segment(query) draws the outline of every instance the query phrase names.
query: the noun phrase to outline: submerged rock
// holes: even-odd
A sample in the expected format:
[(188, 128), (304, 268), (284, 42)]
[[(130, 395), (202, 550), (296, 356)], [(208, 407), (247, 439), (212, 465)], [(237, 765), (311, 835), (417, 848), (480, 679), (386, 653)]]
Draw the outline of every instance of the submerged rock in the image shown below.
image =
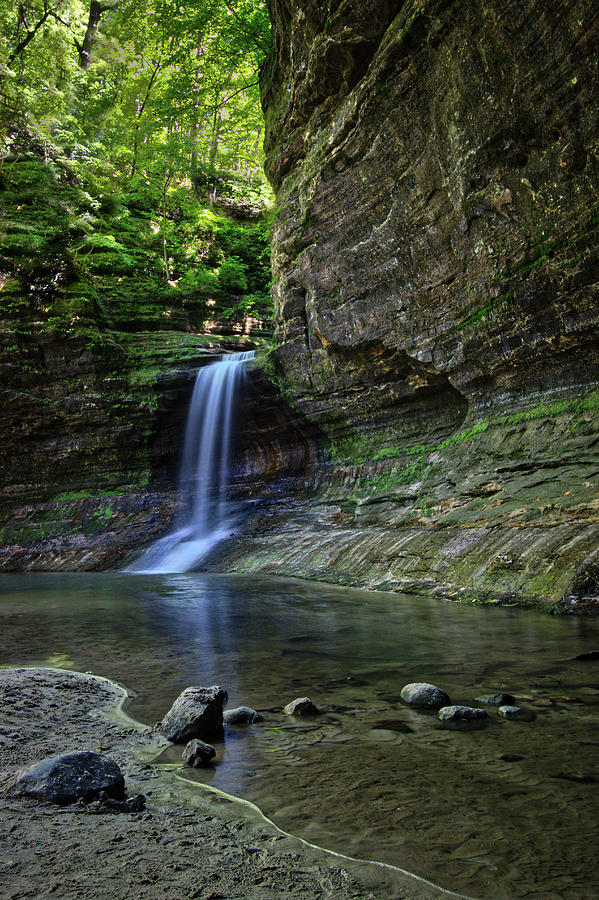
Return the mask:
[(81, 751), (64, 754), (47, 759), (23, 772), (8, 791), (14, 796), (27, 796), (61, 805), (67, 805), (82, 800), (87, 802), (96, 799), (99, 795), (119, 801), (125, 798), (125, 782), (119, 766), (109, 757), (93, 751)]
[(284, 711), (287, 715), (302, 716), (316, 715), (320, 713), (320, 711), (312, 701), (307, 697), (303, 697), (301, 698), (296, 698), (284, 707)]
[(475, 702), (491, 706), (500, 706), (508, 704), (514, 704), (515, 699), (512, 695), (505, 693), (499, 692), (494, 694), (487, 694), (475, 698)]
[(399, 733), (411, 733), (415, 730), (401, 720), (395, 719), (384, 719), (382, 720), (378, 720), (372, 723), (372, 728), (375, 729), (387, 730)]
[(215, 756), (216, 752), (214, 747), (198, 739), (194, 739), (188, 742), (182, 754), (183, 761), (188, 765), (195, 767), (201, 767), (209, 765), (211, 761)]
[(223, 721), (225, 725), (248, 725), (263, 721), (263, 716), (253, 709), (246, 706), (239, 707), (224, 711), (223, 716)]
[(401, 698), (406, 705), (424, 709), (438, 709), (451, 704), (450, 698), (446, 692), (434, 685), (427, 683), (411, 683), (404, 686), (401, 691)]
[(186, 743), (194, 738), (210, 740), (218, 736), (222, 730), (223, 720), (223, 712), (222, 708), (228, 697), (227, 693), (219, 684), (210, 687), (190, 686), (181, 693), (163, 719), (159, 726), (160, 732), (170, 741), (174, 743)]
[(488, 717), (485, 710), (472, 707), (456, 705), (442, 707), (437, 714), (440, 721), (446, 724), (460, 725), (463, 726), (475, 724), (479, 724)]
[(561, 772), (554, 776), (553, 777), (584, 784), (594, 783), (596, 779), (591, 774), (574, 771), (570, 771), (568, 772)]
[(533, 721), (536, 715), (530, 710), (513, 705), (503, 705), (498, 708), (498, 714), (502, 717), (508, 719), (516, 719), (524, 721)]

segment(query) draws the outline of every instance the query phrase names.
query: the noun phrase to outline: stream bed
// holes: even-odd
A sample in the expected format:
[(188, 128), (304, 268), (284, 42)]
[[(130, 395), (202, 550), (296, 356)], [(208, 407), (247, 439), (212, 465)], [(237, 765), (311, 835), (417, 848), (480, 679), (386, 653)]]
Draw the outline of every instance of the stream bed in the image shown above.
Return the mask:
[[(106, 675), (136, 693), (128, 712), (148, 724), (160, 720), (178, 694), (190, 684), (221, 684), (229, 693), (229, 707), (246, 704), (260, 711), (265, 720), (253, 727), (227, 728), (213, 768), (183, 772), (225, 792), (251, 800), (280, 827), (316, 844), (355, 857), (390, 863), (473, 898), (582, 898), (599, 897), (596, 851), (599, 844), (599, 658), (599, 622), (590, 619), (553, 617), (524, 610), (470, 606), (410, 596), (369, 592), (291, 579), (199, 574), (155, 575), (103, 574), (1, 575), (0, 580), (0, 666), (49, 665)], [(440, 725), (435, 714), (408, 709), (400, 700), (401, 687), (413, 681), (430, 681), (447, 691), (454, 703), (474, 705), (477, 696), (506, 690), (535, 717), (530, 721), (505, 721), (491, 707), (482, 729), (455, 732)], [(319, 717), (297, 719), (284, 715), (281, 708), (293, 698), (307, 695), (323, 710)], [(163, 754), (164, 762), (180, 762), (181, 747)]]

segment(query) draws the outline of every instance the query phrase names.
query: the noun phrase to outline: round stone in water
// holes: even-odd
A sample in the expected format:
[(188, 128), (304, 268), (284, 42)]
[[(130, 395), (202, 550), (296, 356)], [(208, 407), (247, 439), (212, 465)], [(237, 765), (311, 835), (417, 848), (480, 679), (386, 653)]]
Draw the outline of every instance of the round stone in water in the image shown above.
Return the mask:
[(403, 702), (410, 706), (425, 709), (439, 709), (444, 706), (450, 706), (451, 700), (447, 693), (435, 685), (428, 683), (409, 683), (402, 688), (400, 696)]

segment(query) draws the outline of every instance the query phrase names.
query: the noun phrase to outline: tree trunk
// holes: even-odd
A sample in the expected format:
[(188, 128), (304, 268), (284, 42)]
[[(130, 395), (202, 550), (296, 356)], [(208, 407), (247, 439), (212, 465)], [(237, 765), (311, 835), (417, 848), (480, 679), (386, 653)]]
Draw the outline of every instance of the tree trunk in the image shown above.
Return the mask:
[(195, 80), (193, 88), (193, 106), (192, 113), (191, 132), (190, 136), (191, 140), (190, 171), (192, 184), (197, 194), (197, 184), (198, 158), (197, 143), (199, 128), (199, 96), (201, 72), (200, 69), (200, 61), (204, 52), (203, 41), (203, 37), (200, 37), (197, 52), (197, 67), (195, 73)]
[(226, 117), (226, 108), (225, 110), (226, 97), (215, 108), (213, 120), (213, 128), (212, 139), (210, 147), (209, 164), (209, 169), (212, 183), (209, 192), (209, 202), (211, 206), (215, 203), (217, 192), (217, 180), (216, 163), (220, 142), (220, 136), (222, 124)]
[(91, 0), (87, 25), (84, 37), (80, 44), (76, 39), (75, 43), (78, 53), (78, 58), (79, 66), (83, 69), (87, 69), (91, 62), (91, 56), (92, 46), (95, 40), (100, 23), (101, 17), (103, 13), (113, 8), (112, 4), (103, 5), (97, 0)]
[(161, 61), (157, 61), (153, 70), (142, 102), (138, 104), (137, 119), (134, 131), (133, 152), (133, 157), (130, 176), (132, 177), (135, 175), (137, 166), (137, 159), (139, 148), (139, 135), (141, 124), (141, 119), (146, 105), (148, 101), (159, 71)]

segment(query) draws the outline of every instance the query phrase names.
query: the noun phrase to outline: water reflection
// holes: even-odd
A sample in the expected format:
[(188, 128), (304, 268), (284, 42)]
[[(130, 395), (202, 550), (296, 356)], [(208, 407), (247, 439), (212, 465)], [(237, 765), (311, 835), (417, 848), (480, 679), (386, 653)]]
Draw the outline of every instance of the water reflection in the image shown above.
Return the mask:
[[(597, 622), (555, 618), (522, 611), (470, 607), (396, 595), (374, 594), (295, 580), (194, 575), (7, 575), (0, 578), (0, 663), (5, 664), (61, 664), (111, 677), (137, 692), (131, 712), (146, 722), (160, 719), (176, 695), (187, 685), (220, 683), (229, 691), (230, 705), (247, 704), (264, 712), (265, 722), (250, 729), (231, 729), (217, 749), (217, 766), (200, 776), (225, 790), (251, 798), (287, 828), (334, 849), (395, 863), (453, 888), (482, 897), (596, 897), (599, 893), (595, 862), (599, 773), (599, 663), (569, 660), (599, 646)], [(491, 712), (486, 728), (473, 733), (447, 732), (433, 716), (409, 710), (398, 701), (402, 685), (417, 680), (431, 680), (448, 691), (455, 703), (472, 703), (477, 695), (506, 689), (536, 713), (534, 723), (503, 723)], [(282, 705), (305, 693), (325, 709), (317, 720), (293, 720), (281, 714)], [(596, 781), (576, 781), (577, 772)]]

